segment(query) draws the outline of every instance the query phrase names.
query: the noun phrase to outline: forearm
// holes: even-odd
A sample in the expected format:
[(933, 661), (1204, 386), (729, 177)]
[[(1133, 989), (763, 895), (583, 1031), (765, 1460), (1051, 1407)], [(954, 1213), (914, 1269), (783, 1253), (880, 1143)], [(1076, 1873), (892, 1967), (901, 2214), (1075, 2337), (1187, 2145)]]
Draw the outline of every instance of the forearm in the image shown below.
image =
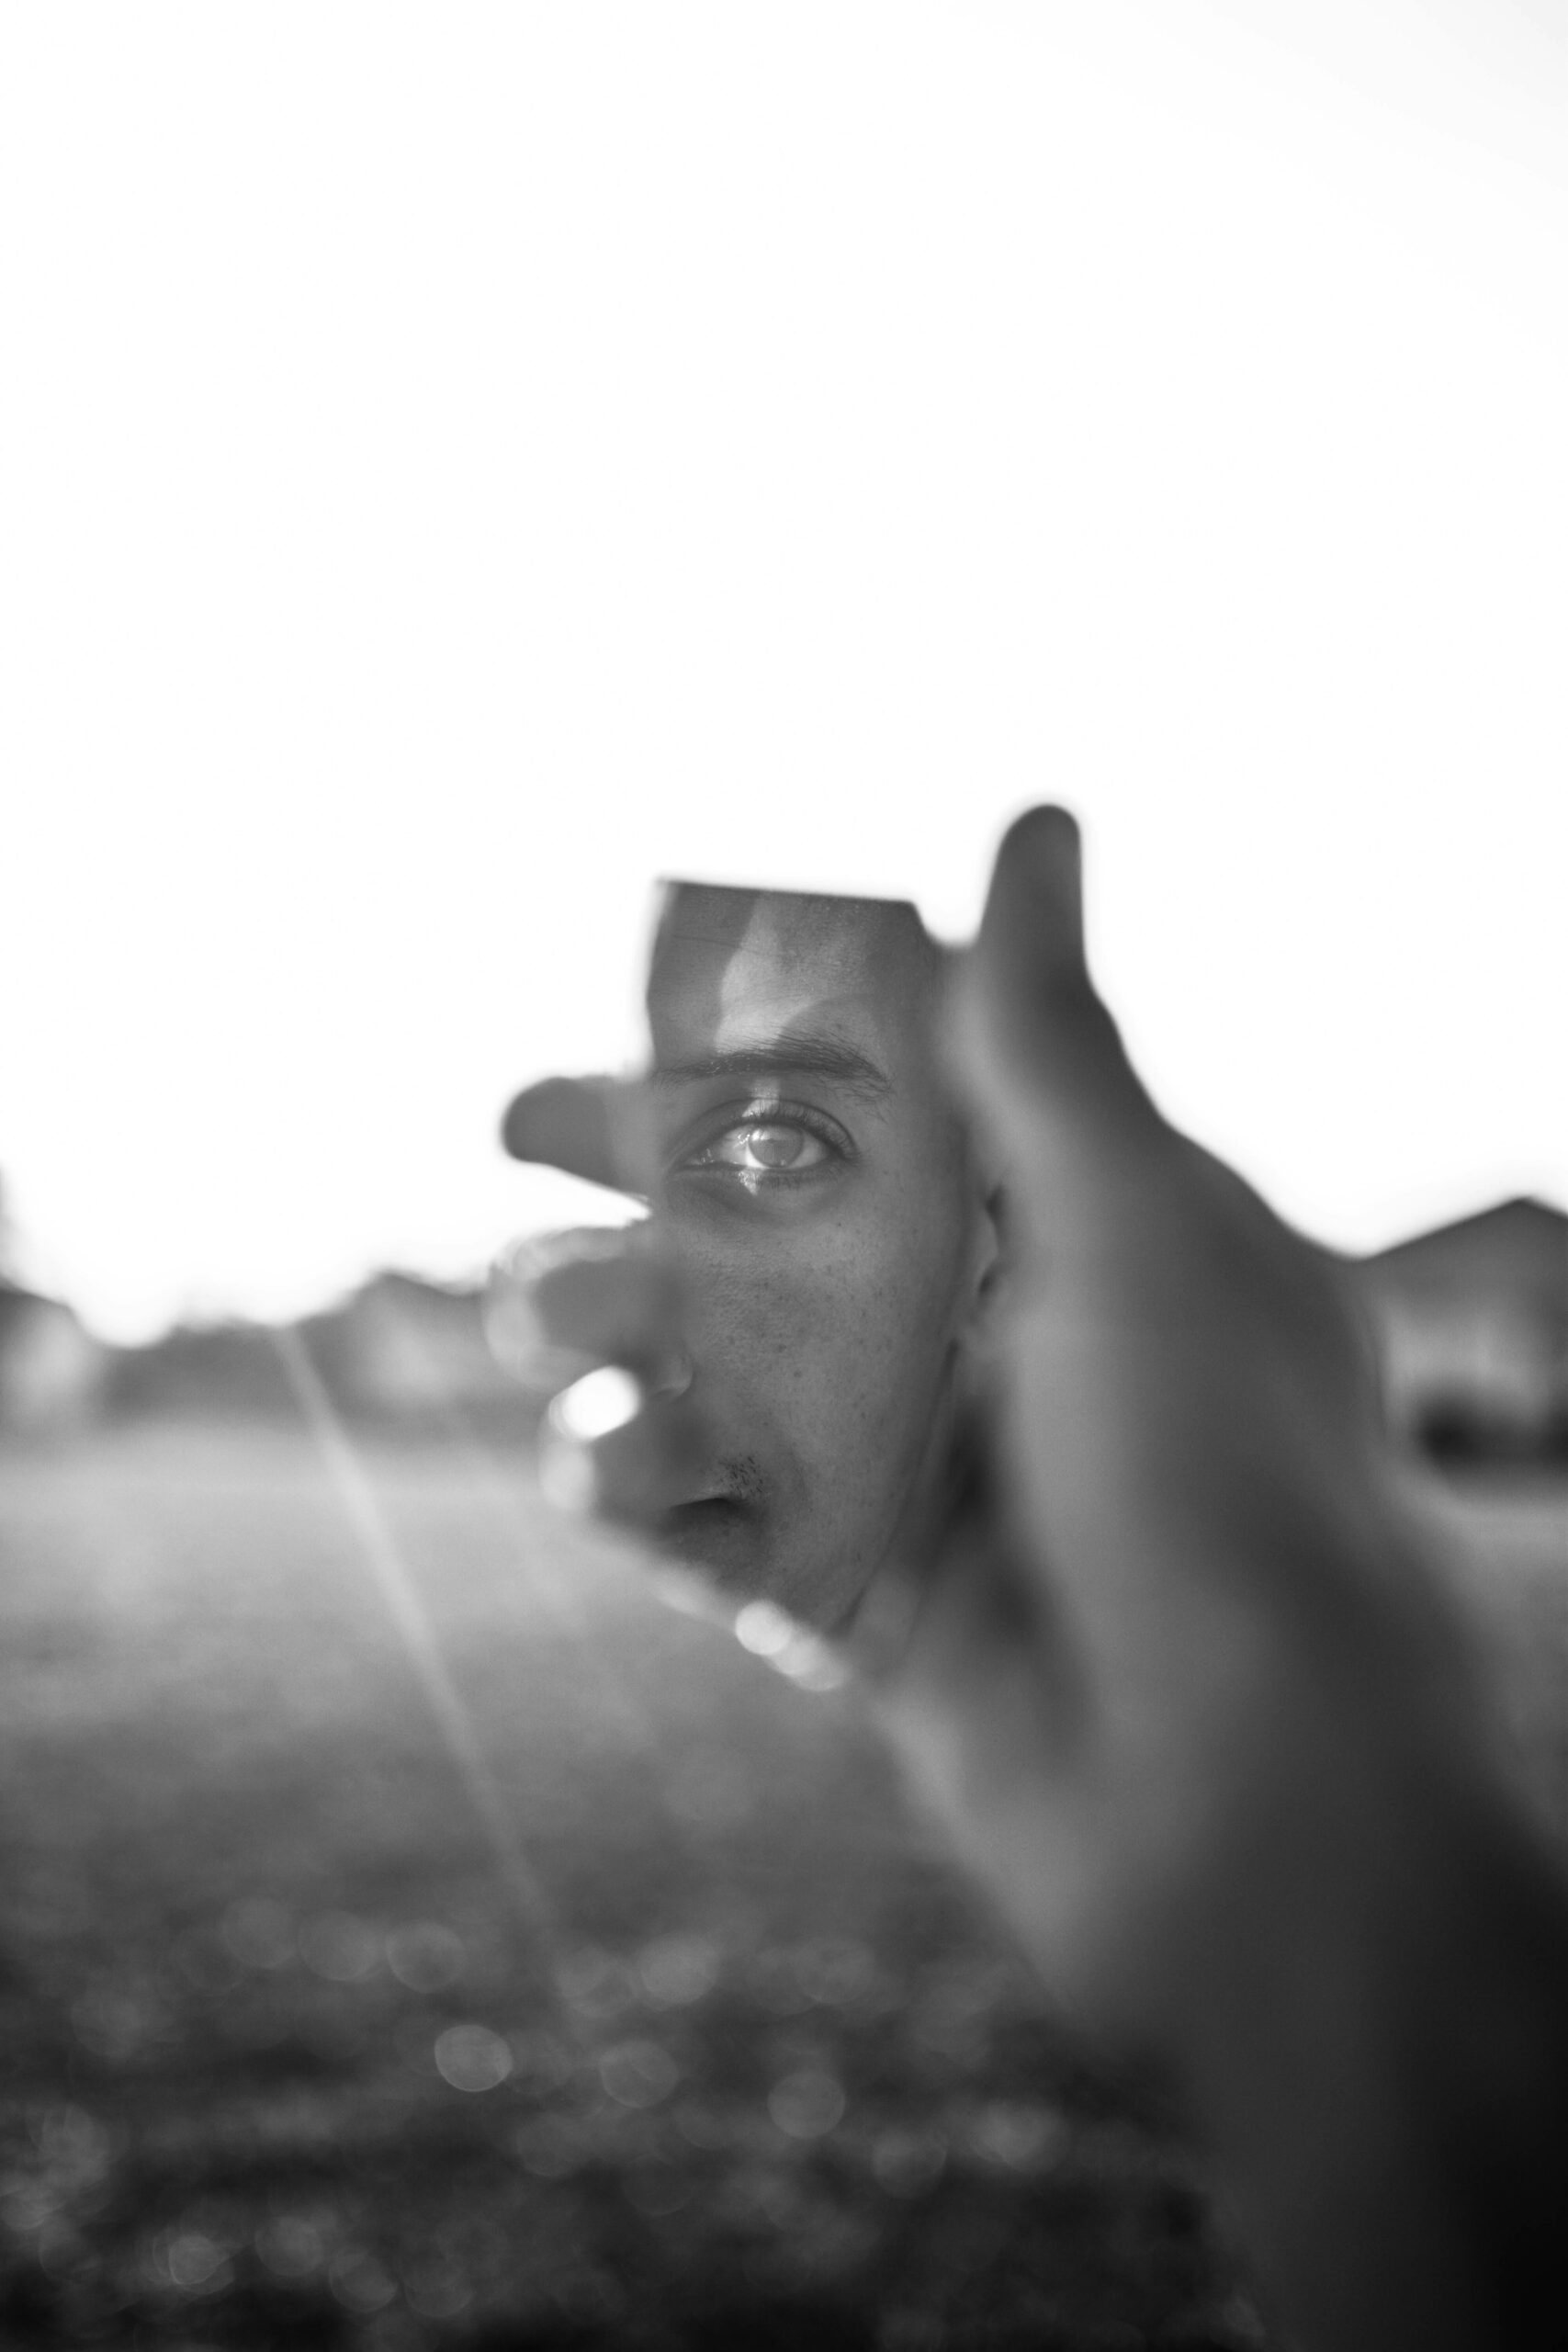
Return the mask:
[(977, 1710), (910, 1689), (883, 1713), (923, 1789), (1052, 1991), (1100, 2038), (1153, 2059), (1176, 2086), (1266, 2290), (1303, 2352), (1556, 2352), (1568, 2339), (1568, 1904), (1559, 1870), (1461, 1709), (1304, 1667), (1261, 1680), (1219, 1734), (1211, 1717), (1185, 1747), (1140, 1743), (1134, 1755), (1064, 1757), (1041, 1693), (1012, 1648)]
[(1288, 2325), (1315, 2352), (1551, 2352), (1568, 2339), (1568, 1913), (1556, 1869), (1480, 1763), (1416, 1743), (1370, 1758), (1382, 1780), (1369, 1788), (1348, 1772), (1259, 1810), (1227, 1854), (1216, 1856), (1201, 1917), (1190, 1913), (1173, 1935), (1164, 2048), (1247, 2245)]

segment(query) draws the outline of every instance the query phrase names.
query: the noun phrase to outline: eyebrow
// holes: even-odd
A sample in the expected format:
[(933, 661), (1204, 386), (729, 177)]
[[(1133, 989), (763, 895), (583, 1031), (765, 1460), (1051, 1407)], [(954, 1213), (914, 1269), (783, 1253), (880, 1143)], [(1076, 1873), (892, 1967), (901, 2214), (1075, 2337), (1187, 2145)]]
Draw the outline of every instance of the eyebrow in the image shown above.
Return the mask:
[(801, 1075), (824, 1078), (871, 1099), (891, 1091), (891, 1080), (870, 1057), (840, 1040), (817, 1033), (784, 1031), (772, 1037), (746, 1042), (725, 1052), (660, 1062), (652, 1073), (655, 1083), (663, 1086), (728, 1078)]

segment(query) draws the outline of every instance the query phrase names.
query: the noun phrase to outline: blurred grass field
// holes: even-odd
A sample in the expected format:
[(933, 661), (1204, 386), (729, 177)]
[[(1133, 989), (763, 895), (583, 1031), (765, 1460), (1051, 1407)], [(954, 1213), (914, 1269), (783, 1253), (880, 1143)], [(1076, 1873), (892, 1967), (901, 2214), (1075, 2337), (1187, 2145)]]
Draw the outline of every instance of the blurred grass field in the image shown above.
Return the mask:
[[(519, 1872), (498, 1859), (324, 1466), (307, 1439), (282, 1430), (157, 1426), (0, 1460), (0, 1996), (6, 2018), (0, 2159), (0, 2343), (429, 2352), (450, 2346), (1037, 2346), (1062, 2352), (1235, 2352), (1269, 2340), (1186, 2152), (1137, 2090), (1066, 2035), (906, 1805), (850, 1691), (798, 1690), (716, 1630), (663, 1608), (624, 1558), (543, 1513), (515, 1457), (491, 1447), (360, 1442), (359, 1453), (515, 1838)], [(1533, 1793), (1560, 1824), (1568, 1781), (1568, 1629), (1561, 1489), (1509, 1487), (1440, 1505), (1497, 1654)]]

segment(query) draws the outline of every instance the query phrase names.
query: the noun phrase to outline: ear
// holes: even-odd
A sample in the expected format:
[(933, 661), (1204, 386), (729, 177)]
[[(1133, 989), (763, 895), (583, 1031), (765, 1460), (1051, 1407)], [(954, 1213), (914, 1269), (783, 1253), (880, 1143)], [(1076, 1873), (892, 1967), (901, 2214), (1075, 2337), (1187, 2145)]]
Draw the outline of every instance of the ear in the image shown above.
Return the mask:
[(1005, 1198), (1001, 1185), (976, 1177), (971, 1205), (971, 1245), (964, 1285), (960, 1339), (984, 1351), (990, 1343), (999, 1299), (1005, 1282)]

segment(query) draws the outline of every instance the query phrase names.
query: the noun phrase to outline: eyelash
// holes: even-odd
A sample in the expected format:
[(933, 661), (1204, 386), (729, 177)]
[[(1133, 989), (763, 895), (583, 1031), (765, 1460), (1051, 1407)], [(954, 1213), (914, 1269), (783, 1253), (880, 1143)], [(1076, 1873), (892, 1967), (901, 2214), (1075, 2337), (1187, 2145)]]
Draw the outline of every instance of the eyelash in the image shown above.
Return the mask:
[(844, 1130), (812, 1107), (786, 1101), (751, 1098), (739, 1116), (732, 1112), (707, 1130), (700, 1146), (677, 1160), (673, 1172), (721, 1173), (731, 1176), (749, 1175), (755, 1184), (772, 1191), (811, 1182), (824, 1173), (820, 1166), (800, 1170), (785, 1169), (748, 1171), (728, 1169), (714, 1161), (703, 1166), (701, 1158), (729, 1135), (745, 1128), (786, 1125), (800, 1126), (824, 1147), (837, 1162), (847, 1162), (855, 1155)]

